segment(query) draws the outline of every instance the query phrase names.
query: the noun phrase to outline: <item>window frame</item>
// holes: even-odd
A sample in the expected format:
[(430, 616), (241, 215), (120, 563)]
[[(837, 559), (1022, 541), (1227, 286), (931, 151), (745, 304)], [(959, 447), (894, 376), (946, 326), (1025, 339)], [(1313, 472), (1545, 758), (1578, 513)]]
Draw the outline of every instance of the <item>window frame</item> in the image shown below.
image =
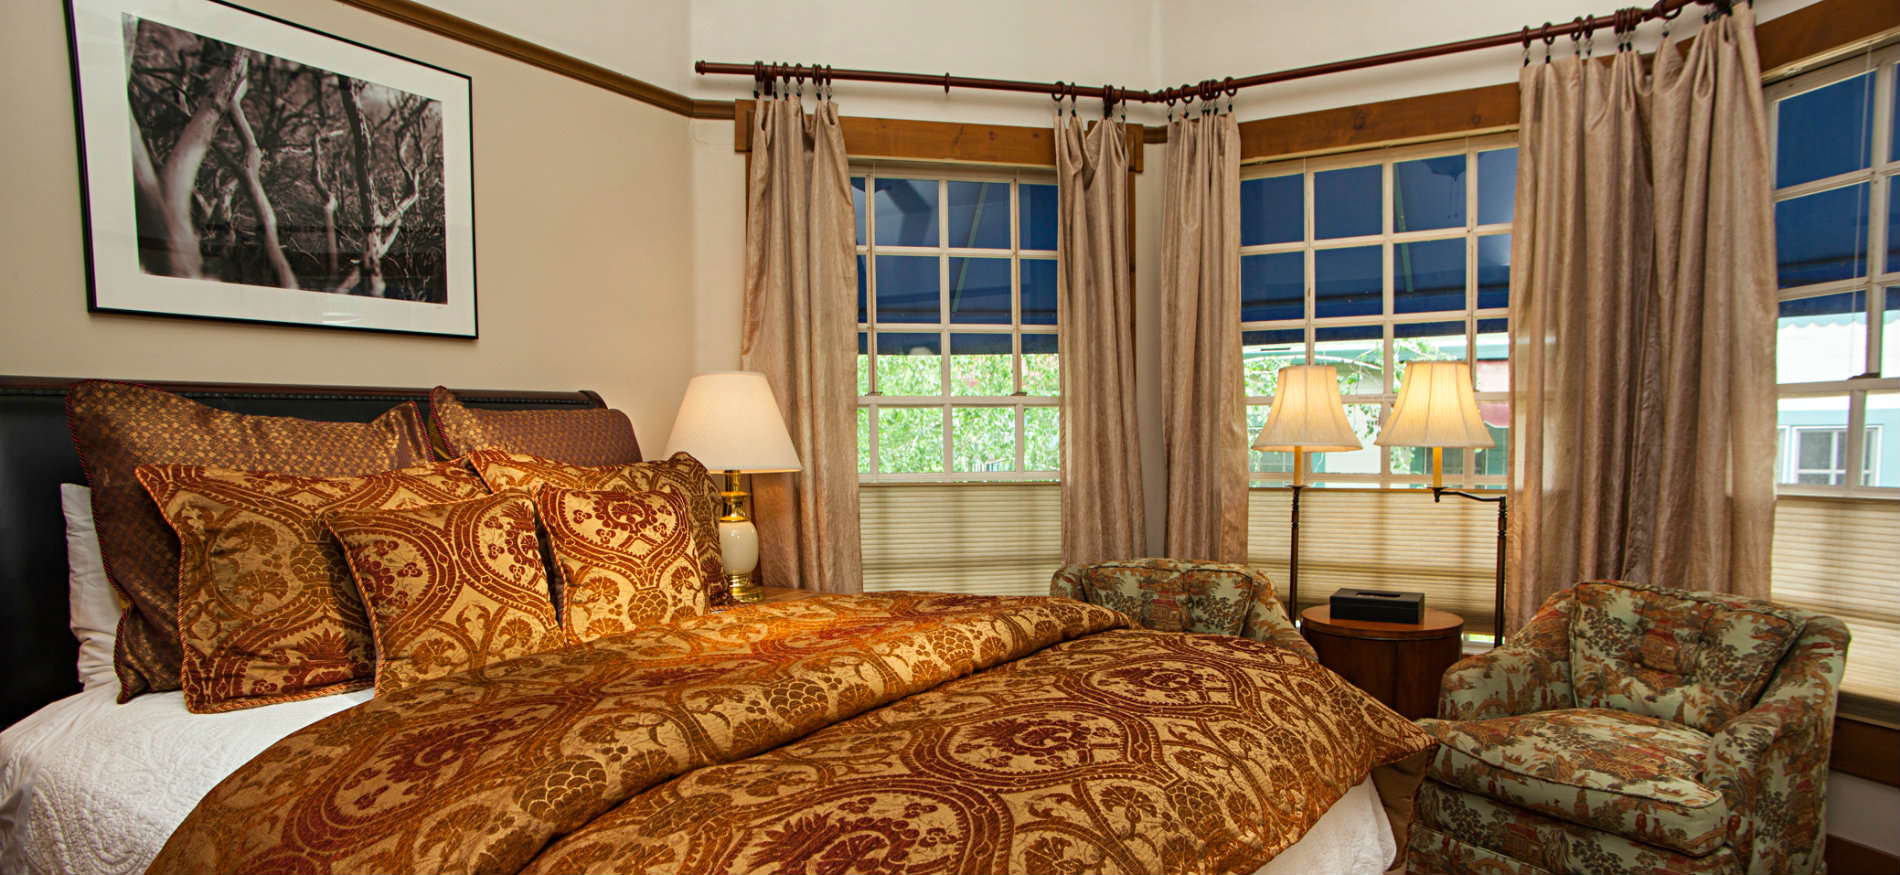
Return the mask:
[[(1880, 374), (1886, 289), (1900, 289), (1900, 270), (1886, 270), (1887, 218), (1894, 185), (1900, 182), (1900, 163), (1891, 141), (1896, 65), (1900, 63), (1900, 43), (1877, 48), (1871, 48), (1765, 86), (1771, 153), (1769, 165), (1771, 175), (1779, 156), (1779, 116), (1783, 100), (1872, 72), (1869, 167), (1773, 189), (1774, 203), (1867, 183), (1869, 187), (1866, 248), (1867, 270), (1863, 276), (1790, 287), (1777, 289), (1777, 303), (1847, 293), (1863, 292), (1867, 356), (1862, 373), (1842, 380), (1776, 383), (1777, 403), (1790, 398), (1845, 398), (1847, 409), (1845, 458), (1850, 464), (1840, 485), (1785, 483), (1782, 476), (1797, 477), (1794, 464), (1776, 465), (1776, 493), (1815, 497), (1852, 497), (1900, 500), (1900, 487), (1862, 486), (1869, 395), (1900, 391), (1900, 374)], [(1796, 452), (1791, 429), (1788, 452)]]
[[(1056, 186), (1058, 177), (1052, 168), (993, 165), (973, 166), (929, 162), (856, 159), (849, 162), (848, 177), (865, 179), (865, 237), (854, 245), (854, 257), (862, 259), (866, 321), (855, 323), (854, 332), (864, 337), (866, 377), (857, 387), (869, 390), (856, 396), (856, 408), (869, 418), (867, 435), (868, 469), (857, 472), (859, 485), (1057, 482), (1061, 476), (1060, 452), (1055, 470), (1027, 471), (1028, 443), (1026, 416), (1029, 408), (1059, 409), (1059, 395), (1028, 395), (1023, 387), (1023, 335), (1058, 336), (1058, 324), (1023, 324), (1021, 317), (1022, 262), (1031, 261), (1057, 262), (1057, 251), (1023, 248), (1020, 187), (1025, 184)], [(937, 259), (939, 304), (938, 321), (889, 323), (888, 334), (936, 334), (939, 339), (940, 386), (946, 391), (939, 395), (887, 395), (879, 391), (877, 369), (877, 257), (881, 255), (933, 257)], [(938, 243), (933, 246), (879, 245), (876, 240), (876, 181), (880, 177), (937, 180)], [(949, 246), (949, 182), (1003, 183), (1009, 186), (1010, 247), (1006, 249)], [(1005, 323), (951, 323), (948, 311), (950, 259), (964, 257), (1009, 260), (1010, 320)], [(942, 412), (943, 470), (939, 472), (881, 472), (880, 411), (887, 409), (936, 409)], [(961, 472), (953, 470), (956, 451), (954, 409), (959, 408), (1006, 408), (1012, 410), (1015, 440), (1013, 471)], [(952, 334), (1008, 335), (1012, 339), (1011, 394), (996, 396), (951, 395)]]
[[(1388, 422), (1398, 389), (1395, 328), (1404, 325), (1463, 322), (1466, 362), (1475, 362), (1481, 321), (1509, 320), (1509, 307), (1479, 309), (1478, 247), (1481, 238), (1513, 234), (1513, 222), (1479, 224), (1478, 154), (1518, 147), (1518, 133), (1514, 130), (1492, 134), (1446, 138), (1420, 143), (1379, 146), (1324, 155), (1247, 163), (1241, 169), (1240, 180), (1301, 175), (1304, 201), (1302, 240), (1241, 246), (1241, 256), (1294, 252), (1303, 253), (1305, 294), (1301, 319), (1242, 321), (1241, 331), (1301, 330), (1306, 362), (1314, 362), (1319, 328), (1380, 326), (1383, 364), (1380, 391), (1344, 394), (1343, 404), (1380, 405), (1379, 427)], [(1466, 160), (1466, 214), (1463, 226), (1398, 232), (1392, 227), (1396, 165), (1403, 162), (1462, 154)], [(1465, 245), (1465, 303), (1461, 310), (1401, 313), (1395, 310), (1396, 256), (1398, 244), (1461, 239)], [(1317, 172), (1377, 165), (1381, 176), (1380, 233), (1340, 238), (1316, 238), (1314, 187)], [(1382, 307), (1378, 315), (1316, 317), (1316, 252), (1373, 245), (1381, 247)], [(1393, 473), (1390, 447), (1379, 447), (1379, 473), (1313, 472), (1313, 454), (1304, 454), (1306, 483), (1337, 488), (1419, 489), (1431, 474)], [(1447, 486), (1503, 490), (1508, 486), (1513, 462), (1505, 445), (1505, 473), (1494, 475), (1477, 474), (1477, 449), (1449, 449), (1463, 457), (1459, 470), (1445, 472)], [(1255, 472), (1250, 454), (1250, 488), (1279, 488), (1291, 484), (1293, 472)], [(1479, 403), (1511, 403), (1509, 390), (1475, 393)], [(1273, 396), (1247, 394), (1244, 407), (1270, 406)], [(1248, 441), (1256, 436), (1250, 423)]]

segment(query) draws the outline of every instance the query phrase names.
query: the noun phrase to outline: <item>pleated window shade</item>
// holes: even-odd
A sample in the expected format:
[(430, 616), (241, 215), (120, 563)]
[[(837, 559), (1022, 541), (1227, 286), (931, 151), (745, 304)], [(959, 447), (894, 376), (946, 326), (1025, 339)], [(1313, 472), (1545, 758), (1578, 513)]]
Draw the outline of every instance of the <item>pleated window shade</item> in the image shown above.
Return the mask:
[(1776, 502), (1772, 594), (1775, 601), (1827, 614), (1847, 622), (1852, 636), (1839, 705), (1841, 712), (1900, 723), (1900, 571), (1895, 568), (1900, 555), (1900, 501), (1782, 496)]
[[(1466, 634), (1491, 633), (1495, 576), (1496, 506), (1452, 497), (1434, 505), (1429, 492), (1310, 488), (1301, 493), (1299, 608), (1325, 603), (1338, 588), (1358, 588), (1425, 593), (1425, 607), (1452, 612), (1464, 618)], [(1288, 577), (1291, 495), (1288, 489), (1254, 489), (1249, 502), (1249, 564), (1266, 569), (1284, 597)]]
[(1051, 577), (1061, 566), (1061, 495), (1057, 482), (860, 485), (860, 521), (865, 591), (921, 590), (989, 595), (1047, 595)]

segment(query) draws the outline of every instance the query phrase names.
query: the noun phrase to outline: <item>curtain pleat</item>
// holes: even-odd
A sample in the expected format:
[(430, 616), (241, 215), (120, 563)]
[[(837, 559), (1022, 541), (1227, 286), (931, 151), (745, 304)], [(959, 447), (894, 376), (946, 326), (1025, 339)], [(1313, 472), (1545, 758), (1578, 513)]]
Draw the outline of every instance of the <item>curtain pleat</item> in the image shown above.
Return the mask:
[(796, 98), (765, 98), (756, 104), (749, 174), (742, 366), (767, 375), (804, 468), (800, 473), (754, 475), (755, 524), (760, 533), (762, 583), (848, 594), (862, 589), (856, 456), (854, 219), (848, 166), (836, 105), (824, 100), (809, 118)]
[(1239, 130), (1232, 114), (1174, 120), (1170, 123), (1161, 247), (1160, 341), (1167, 508), (1166, 556), (1243, 563), (1247, 557), (1248, 441), (1245, 426), (1240, 322), (1239, 229)]
[(1706, 25), (1685, 58), (1678, 40), (1664, 44), (1652, 79), (1634, 52), (1625, 50), (1606, 63), (1564, 57), (1527, 66), (1520, 76), (1521, 122), (1512, 265), (1513, 486), (1507, 611), (1514, 624), (1525, 622), (1548, 595), (1591, 577), (1617, 577), (1694, 590), (1765, 594), (1772, 523), (1774, 277), (1771, 196), (1752, 12), (1742, 7)]
[(1129, 269), (1128, 156), (1124, 125), (1106, 120), (1086, 130), (1080, 120), (1071, 115), (1057, 122), (1055, 134), (1059, 197), (1058, 296), (1059, 351), (1061, 366), (1060, 435), (1062, 458), (1062, 528), (1064, 561), (1074, 563), (1143, 556), (1145, 539), (1134, 368), (1135, 357), (1132, 282)]

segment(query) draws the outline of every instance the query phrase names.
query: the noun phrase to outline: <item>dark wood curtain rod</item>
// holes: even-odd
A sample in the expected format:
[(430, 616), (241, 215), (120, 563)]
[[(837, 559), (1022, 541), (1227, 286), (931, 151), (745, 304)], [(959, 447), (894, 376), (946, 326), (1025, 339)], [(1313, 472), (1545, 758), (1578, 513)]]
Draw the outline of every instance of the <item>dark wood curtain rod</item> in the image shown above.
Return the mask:
[(1310, 77), (1521, 43), (1528, 49), (1540, 39), (1547, 47), (1564, 34), (1581, 41), (1598, 29), (1609, 28), (1619, 34), (1632, 30), (1640, 23), (1657, 18), (1674, 19), (1685, 6), (1701, 3), (1725, 12), (1734, 0), (1659, 0), (1653, 6), (1624, 8), (1606, 16), (1581, 17), (1564, 24), (1545, 23), (1542, 27), (1489, 36), (1244, 77), (1211, 80), (1153, 91), (1143, 91), (1111, 86), (1082, 86), (1077, 84), (869, 70), (835, 69), (827, 65), (695, 62), (695, 72), (702, 75), (748, 75), (764, 85), (779, 80), (827, 84), (838, 81), (878, 82), (942, 87), (947, 93), (952, 87), (1051, 95), (1053, 99), (1089, 97), (1105, 100), (1110, 107), (1117, 102), (1165, 103), (1214, 100), (1223, 94), (1231, 96), (1240, 89)]

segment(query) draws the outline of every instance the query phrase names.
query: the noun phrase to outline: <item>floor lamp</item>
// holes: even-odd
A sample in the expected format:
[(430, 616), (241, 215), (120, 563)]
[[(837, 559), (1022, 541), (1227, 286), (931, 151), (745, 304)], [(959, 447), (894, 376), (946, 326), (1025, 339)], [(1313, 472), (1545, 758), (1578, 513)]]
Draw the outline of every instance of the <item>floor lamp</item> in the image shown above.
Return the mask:
[(1290, 550), (1287, 596), (1287, 609), (1297, 623), (1299, 611), (1297, 601), (1299, 557), (1299, 501), (1303, 486), (1306, 452), (1355, 451), (1364, 446), (1346, 418), (1335, 367), (1324, 365), (1293, 365), (1279, 370), (1277, 385), (1266, 423), (1252, 445), (1254, 450), (1294, 452), (1293, 469)]
[(1402, 380), (1392, 416), (1375, 443), (1382, 446), (1430, 447), (1432, 451), (1433, 496), (1436, 504), (1445, 494), (1497, 505), (1498, 513), (1494, 595), (1494, 645), (1501, 644), (1504, 619), (1505, 542), (1508, 523), (1506, 494), (1481, 495), (1443, 487), (1442, 462), (1444, 448), (1490, 448), (1496, 445), (1483, 422), (1476, 402), (1470, 368), (1466, 362), (1438, 361), (1409, 362)]

